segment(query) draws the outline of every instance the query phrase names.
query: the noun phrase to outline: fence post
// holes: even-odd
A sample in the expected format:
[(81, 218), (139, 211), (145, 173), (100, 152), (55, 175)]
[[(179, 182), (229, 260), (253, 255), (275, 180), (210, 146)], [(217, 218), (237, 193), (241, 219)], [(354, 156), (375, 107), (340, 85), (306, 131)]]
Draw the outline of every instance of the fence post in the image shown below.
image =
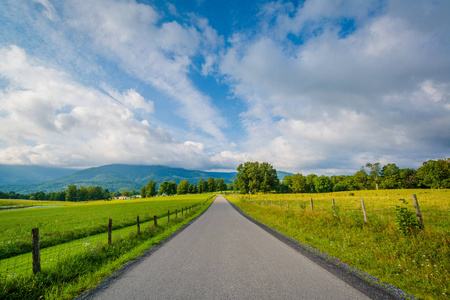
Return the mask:
[(365, 223), (369, 222), (367, 220), (367, 215), (364, 203), (363, 197), (361, 197), (361, 202), (362, 208), (364, 215), (364, 219)]
[(157, 227), (157, 217), (158, 216), (154, 215), (154, 227)]
[(313, 213), (314, 212), (313, 199), (314, 198), (310, 198), (311, 209)]
[(286, 200), (287, 208), (288, 211), (289, 209), (289, 204), (288, 200)]
[(282, 209), (281, 200), (282, 199), (279, 200), (280, 210)]
[(170, 222), (170, 210), (168, 210), (168, 222)]
[(412, 195), (414, 205), (417, 218), (419, 225), (419, 226), (422, 230), (424, 227), (424, 225), (420, 210), (420, 209), (417, 198), (415, 194)]
[(41, 271), (40, 256), (39, 234), (39, 228), (33, 228), (32, 231), (33, 246), (32, 250), (33, 266), (33, 273), (36, 274)]
[(112, 219), (109, 219), (108, 230), (108, 245), (111, 245), (112, 239)]
[(139, 216), (137, 216), (137, 233), (139, 236), (140, 232), (140, 223)]
[(335, 201), (333, 197), (332, 199), (332, 203), (333, 213), (336, 218), (337, 214), (336, 216), (335, 204)]
[(175, 211), (175, 218), (177, 218), (177, 208)]

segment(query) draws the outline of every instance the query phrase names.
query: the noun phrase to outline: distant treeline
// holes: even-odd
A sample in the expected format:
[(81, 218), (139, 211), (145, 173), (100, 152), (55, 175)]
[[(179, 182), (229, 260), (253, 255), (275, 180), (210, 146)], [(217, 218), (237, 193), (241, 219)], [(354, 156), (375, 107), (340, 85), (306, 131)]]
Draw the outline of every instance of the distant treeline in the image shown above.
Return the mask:
[(36, 193), (24, 194), (17, 194), (12, 191), (8, 193), (0, 192), (0, 199), (14, 199), (37, 200), (60, 201), (70, 201), (74, 202), (96, 200), (110, 199), (112, 195), (109, 193), (108, 189), (104, 189), (99, 186), (94, 186), (86, 188), (82, 186), (78, 189), (76, 185), (70, 185), (67, 190), (61, 191), (59, 192), (45, 193), (41, 191)]
[(165, 181), (159, 185), (159, 190), (156, 189), (156, 182), (152, 180), (149, 181), (147, 185), (142, 186), (140, 192), (141, 197), (152, 197), (157, 195), (194, 194), (208, 192), (212, 192), (230, 190), (234, 189), (232, 184), (226, 184), (223, 178), (215, 179), (213, 177), (209, 177), (208, 181), (201, 179), (198, 181), (197, 185), (192, 184), (187, 180), (182, 180), (177, 186), (176, 182), (170, 181)]
[[(207, 180), (200, 179), (196, 185), (191, 183), (187, 180), (182, 180), (178, 185), (172, 181), (165, 181), (157, 186), (156, 181), (150, 180), (147, 185), (142, 186), (139, 195), (143, 197), (151, 197), (159, 195), (191, 194), (231, 190), (243, 193), (271, 192), (290, 193), (316, 193), (378, 189), (448, 188), (450, 188), (450, 159), (439, 159), (423, 162), (421, 167), (416, 170), (408, 168), (400, 169), (396, 164), (390, 163), (383, 166), (379, 163), (368, 163), (353, 175), (330, 176), (310, 174), (306, 176), (299, 173), (285, 176), (281, 182), (277, 176), (277, 172), (269, 163), (247, 162), (238, 166), (237, 171), (237, 177), (232, 184), (226, 184), (223, 178), (215, 179), (211, 177)], [(48, 193), (40, 192), (28, 194), (17, 194), (12, 191), (8, 193), (0, 192), (0, 199), (20, 199), (62, 201), (84, 201), (110, 199), (115, 196), (130, 196), (137, 195), (138, 191), (117, 191), (111, 194), (108, 190), (98, 186), (86, 187), (78, 187), (71, 184), (66, 191)]]
[(313, 174), (305, 176), (301, 174), (297, 174), (285, 176), (281, 182), (278, 180), (276, 171), (269, 163), (248, 162), (240, 165), (237, 169), (238, 173), (237, 178), (234, 182), (234, 188), (242, 193), (270, 192), (293, 193), (317, 193), (360, 190), (380, 189), (401, 189), (424, 188), (450, 188), (450, 159), (439, 159), (423, 162), (421, 167), (416, 170), (412, 169), (401, 169), (394, 164), (387, 164), (383, 166), (379, 163), (368, 163), (353, 175), (327, 176), (320, 176)]

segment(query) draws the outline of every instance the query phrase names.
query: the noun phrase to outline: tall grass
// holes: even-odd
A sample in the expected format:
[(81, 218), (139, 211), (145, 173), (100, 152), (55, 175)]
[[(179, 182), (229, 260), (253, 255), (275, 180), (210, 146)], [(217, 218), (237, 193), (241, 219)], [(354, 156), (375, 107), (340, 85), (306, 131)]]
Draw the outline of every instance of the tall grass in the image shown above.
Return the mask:
[[(450, 297), (450, 194), (448, 190), (435, 191), (425, 190), (393, 190), (385, 191), (346, 192), (322, 194), (295, 194), (275, 195), (227, 196), (230, 200), (253, 218), (305, 244), (310, 245), (335, 257), (407, 292), (423, 299), (442, 299)], [(411, 198), (412, 193), (417, 194), (426, 229), (410, 235), (403, 234), (395, 220), (396, 206), (403, 204), (398, 199), (405, 199), (409, 202), (408, 209), (414, 211)], [(368, 216), (368, 223), (364, 223), (364, 218), (361, 208), (361, 196), (364, 200)], [(315, 212), (312, 212), (309, 198), (313, 198)], [(331, 204), (332, 197), (336, 203), (336, 210), (334, 211)], [(282, 206), (280, 210), (280, 199)]]

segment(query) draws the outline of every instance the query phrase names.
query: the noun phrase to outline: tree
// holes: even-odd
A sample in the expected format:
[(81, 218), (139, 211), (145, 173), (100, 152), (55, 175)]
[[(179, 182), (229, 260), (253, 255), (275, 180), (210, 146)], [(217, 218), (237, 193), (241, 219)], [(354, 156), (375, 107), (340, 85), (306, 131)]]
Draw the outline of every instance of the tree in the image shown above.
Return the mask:
[(209, 177), (207, 184), (208, 186), (208, 191), (211, 192), (215, 192), (217, 187), (216, 184), (215, 179), (213, 177)]
[(262, 163), (261, 165), (257, 162), (245, 162), (244, 164), (240, 164), (237, 169), (238, 170), (236, 183), (241, 193), (256, 193), (259, 191), (266, 192), (277, 189), (279, 182), (276, 171), (270, 164), (266, 163)]
[(416, 176), (416, 170), (408, 168), (404, 169), (401, 169), (399, 174), (401, 183), (401, 188), (405, 188), (410, 189), (419, 187), (418, 186), (418, 180)]
[(325, 175), (318, 177), (317, 177), (313, 179), (314, 183), (314, 186), (317, 193), (322, 193), (331, 192), (333, 188), (333, 185), (331, 179), (327, 176), (323, 176)]
[(144, 197), (152, 197), (156, 196), (157, 193), (156, 188), (156, 182), (150, 179), (146, 186), (145, 191), (146, 192)]
[(302, 193), (307, 192), (307, 188), (306, 179), (303, 175), (298, 173), (293, 175), (291, 180), (290, 189), (295, 193)]
[(227, 185), (224, 180), (223, 178), (220, 178), (216, 180), (217, 190), (219, 191), (223, 191), (227, 190)]
[(208, 192), (208, 182), (203, 180), (204, 179), (200, 179), (197, 186), (198, 193), (201, 193)]
[(292, 185), (292, 175), (286, 175), (283, 179), (281, 184), (279, 186), (279, 192), (284, 193), (291, 193), (292, 191), (290, 186)]
[(369, 179), (367, 174), (365, 171), (364, 167), (361, 167), (360, 171), (356, 172), (353, 177), (354, 177), (354, 180), (358, 187), (358, 189), (367, 189), (368, 185), (368, 179)]
[(378, 162), (373, 164), (372, 163), (368, 163), (367, 162), (366, 167), (370, 169), (370, 174), (375, 183), (377, 191), (379, 188), (379, 184), (378, 180), (380, 175), (381, 167), (380, 163)]
[(70, 201), (73, 202), (78, 201), (78, 193), (76, 185), (69, 185), (66, 194), (66, 201)]
[(260, 164), (261, 176), (260, 191), (264, 193), (266, 193), (277, 189), (279, 184), (279, 180), (277, 175), (277, 171), (270, 164), (266, 162), (264, 162)]
[(189, 185), (190, 185), (188, 180), (182, 180), (178, 185), (177, 190), (177, 194), (181, 195), (182, 194), (187, 194), (189, 191)]
[(177, 184), (174, 182), (165, 181), (159, 185), (159, 192), (160, 194), (171, 195), (175, 195), (177, 192)]
[(189, 187), (189, 193), (192, 194), (196, 194), (198, 192), (197, 188), (198, 187), (193, 184), (190, 184)]
[(307, 190), (308, 193), (312, 193), (316, 192), (315, 186), (314, 183), (314, 179), (319, 176), (314, 174), (310, 174), (305, 177), (306, 182)]
[(401, 187), (400, 168), (398, 167), (394, 164), (388, 164), (384, 166), (383, 166), (380, 173), (380, 187), (383, 189), (397, 189)]
[(417, 176), (419, 180), (419, 184), (422, 186), (426, 186), (434, 188), (445, 188), (450, 187), (450, 159), (438, 159), (437, 161), (431, 160), (426, 161), (428, 162), (423, 162), (423, 164), (417, 171)]

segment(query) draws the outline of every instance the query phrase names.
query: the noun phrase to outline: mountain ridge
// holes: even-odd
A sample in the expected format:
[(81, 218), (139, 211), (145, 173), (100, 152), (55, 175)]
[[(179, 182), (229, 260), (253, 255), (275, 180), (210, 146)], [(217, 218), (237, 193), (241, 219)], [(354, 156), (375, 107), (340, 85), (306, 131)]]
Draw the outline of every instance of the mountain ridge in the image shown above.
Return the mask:
[[(174, 181), (178, 184), (182, 180), (189, 180), (189, 182), (196, 185), (200, 179), (206, 180), (210, 177), (216, 178), (223, 178), (226, 183), (232, 183), (238, 172), (211, 172), (169, 167), (161, 165), (139, 165), (117, 164), (111, 164), (102, 166), (89, 168), (81, 170), (71, 170), (74, 172), (65, 175), (40, 182), (24, 182), (18, 183), (16, 179), (13, 183), (5, 183), (0, 180), (0, 191), (6, 192), (13, 191), (17, 193), (26, 194), (41, 191), (47, 193), (65, 190), (68, 186), (73, 184), (86, 187), (97, 185), (110, 190), (110, 192), (127, 190), (130, 191), (134, 190), (139, 191), (142, 186), (148, 183), (149, 180), (154, 180), (158, 185), (164, 181)], [(289, 173), (283, 172), (279, 172), (280, 179)], [(47, 171), (44, 166), (42, 172)], [(0, 179), (2, 178), (0, 171)]]

